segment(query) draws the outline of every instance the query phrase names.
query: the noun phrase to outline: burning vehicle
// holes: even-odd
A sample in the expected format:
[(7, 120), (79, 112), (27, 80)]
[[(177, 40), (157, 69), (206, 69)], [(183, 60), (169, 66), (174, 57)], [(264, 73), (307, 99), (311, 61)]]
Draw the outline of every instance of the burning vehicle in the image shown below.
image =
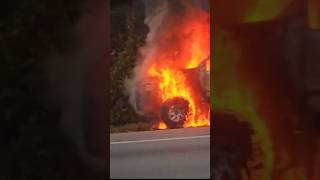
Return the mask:
[[(157, 77), (149, 77), (141, 80), (138, 84), (136, 94), (137, 99), (136, 104), (136, 108), (140, 111), (146, 116), (152, 117), (156, 117), (162, 119), (165, 124), (170, 128), (178, 128), (183, 127), (188, 118), (190, 111), (191, 111), (190, 106), (191, 101), (179, 94), (162, 100), (160, 89), (167, 90), (164, 88), (170, 88), (171, 85), (167, 86), (163, 86), (162, 80)], [(199, 105), (209, 107), (210, 99), (210, 58), (208, 57), (201, 62), (197, 67), (188, 69), (180, 69), (175, 72), (180, 75), (174, 77), (183, 78), (179, 80), (186, 80), (186, 83), (192, 92), (199, 95), (197, 99)], [(179, 79), (170, 79), (170, 83), (176, 84)], [(158, 109), (159, 111), (155, 113), (154, 109)]]
[(161, 0), (146, 4), (146, 15), (145, 22), (149, 29), (144, 45), (139, 50), (139, 57), (135, 67), (133, 76), (129, 82), (128, 91), (130, 95), (130, 102), (136, 112), (150, 120), (154, 121), (154, 129), (183, 128), (205, 126), (210, 126), (210, 22), (210, 15), (208, 11), (198, 4), (198, 1), (163, 1)]

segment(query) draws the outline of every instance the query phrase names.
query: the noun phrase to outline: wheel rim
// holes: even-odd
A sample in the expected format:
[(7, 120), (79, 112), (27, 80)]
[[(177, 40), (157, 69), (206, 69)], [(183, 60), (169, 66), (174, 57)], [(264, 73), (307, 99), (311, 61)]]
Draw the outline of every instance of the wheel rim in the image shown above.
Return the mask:
[(168, 116), (169, 114), (169, 119), (172, 121), (176, 122), (180, 122), (184, 120), (185, 118), (185, 114), (184, 110), (180, 108), (175, 106), (171, 106), (169, 109)]

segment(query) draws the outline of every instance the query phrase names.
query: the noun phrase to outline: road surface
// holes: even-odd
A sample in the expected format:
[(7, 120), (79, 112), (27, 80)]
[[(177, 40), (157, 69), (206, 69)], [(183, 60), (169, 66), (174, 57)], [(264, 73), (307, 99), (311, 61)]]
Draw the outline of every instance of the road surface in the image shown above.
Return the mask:
[(111, 134), (110, 139), (110, 178), (133, 178), (137, 179), (150, 178), (193, 178), (200, 179), (198, 178), (208, 179), (210, 176), (210, 129), (206, 127), (199, 128), (177, 129), (127, 133)]

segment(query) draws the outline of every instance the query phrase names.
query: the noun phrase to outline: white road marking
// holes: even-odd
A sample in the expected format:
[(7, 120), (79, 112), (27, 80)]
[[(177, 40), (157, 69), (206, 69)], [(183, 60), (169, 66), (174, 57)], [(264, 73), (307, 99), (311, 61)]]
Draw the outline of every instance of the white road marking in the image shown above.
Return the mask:
[(198, 136), (182, 137), (174, 138), (158, 139), (144, 140), (140, 140), (126, 141), (110, 142), (111, 145), (118, 144), (122, 144), (139, 143), (150, 142), (167, 141), (178, 140), (193, 139), (206, 138), (210, 138), (210, 135), (206, 135), (202, 136)]

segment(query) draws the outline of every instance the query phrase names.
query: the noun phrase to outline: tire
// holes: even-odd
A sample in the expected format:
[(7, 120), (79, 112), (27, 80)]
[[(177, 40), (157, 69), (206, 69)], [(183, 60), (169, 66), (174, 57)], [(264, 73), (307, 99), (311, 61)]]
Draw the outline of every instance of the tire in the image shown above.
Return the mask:
[(172, 129), (175, 128), (179, 128), (183, 127), (183, 125), (186, 119), (189, 109), (189, 102), (183, 98), (179, 97), (177, 97), (168, 100), (164, 102), (161, 108), (161, 117), (168, 127)]

